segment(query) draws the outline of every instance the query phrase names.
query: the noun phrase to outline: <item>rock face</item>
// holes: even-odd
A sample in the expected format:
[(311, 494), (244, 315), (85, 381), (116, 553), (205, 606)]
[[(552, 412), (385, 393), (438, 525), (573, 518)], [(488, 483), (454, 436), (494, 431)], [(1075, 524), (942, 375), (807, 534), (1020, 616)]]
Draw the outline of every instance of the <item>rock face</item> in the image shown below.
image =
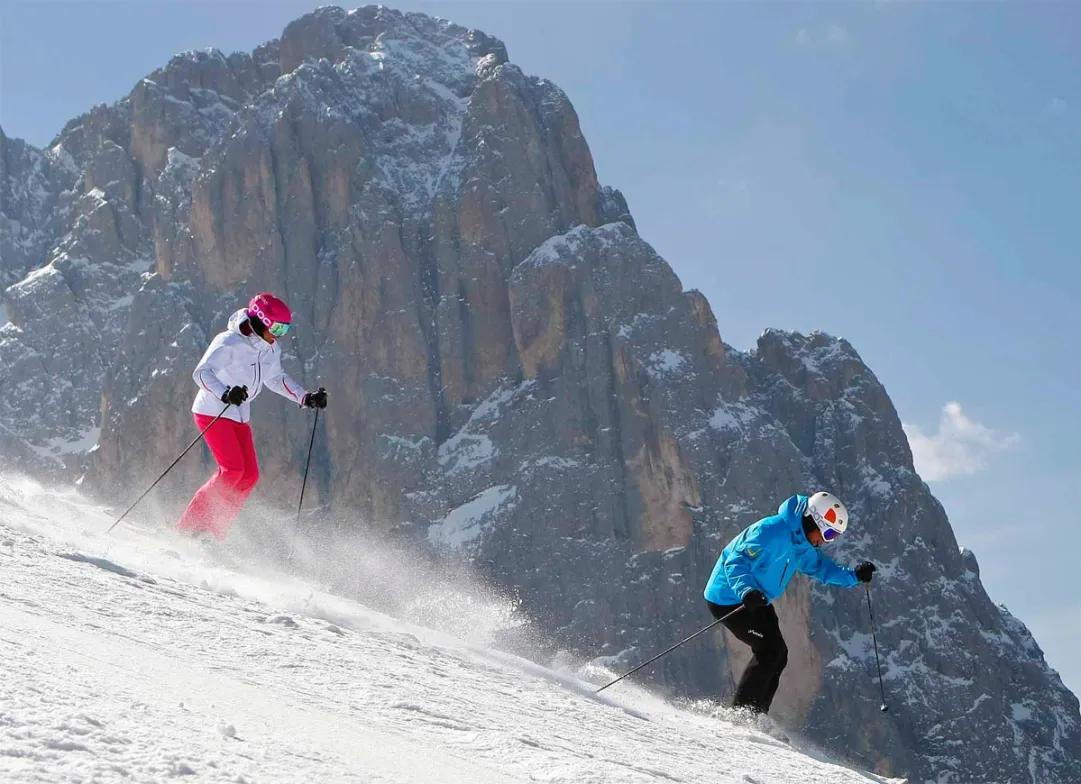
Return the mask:
[[(287, 370), (305, 385), (327, 385), (330, 399), (308, 489), (313, 504), (354, 511), (366, 526), (417, 538), (471, 560), (494, 582), (520, 593), (526, 610), (567, 650), (627, 668), (708, 622), (700, 591), (726, 540), (794, 493), (828, 487), (850, 505), (854, 530), (830, 553), (843, 563), (869, 556), (884, 566), (873, 590), (890, 714), (880, 714), (864, 593), (822, 587), (798, 578), (778, 607), (792, 652), (775, 711), (822, 743), (870, 769), (922, 779), (1081, 781), (1081, 718), (1078, 707), (1022, 624), (986, 596), (974, 555), (959, 548), (944, 511), (915, 472), (900, 422), (883, 388), (849, 343), (820, 334), (763, 333), (755, 352), (727, 348), (705, 297), (684, 290), (669, 265), (638, 235), (622, 195), (599, 184), (573, 108), (557, 86), (521, 73), (498, 40), (437, 19), (380, 8), (323, 8), (289, 25), (281, 37), (250, 54), (185, 53), (139, 83), (127, 98), (73, 120), (44, 152), (0, 134), (0, 274), (6, 323), (0, 329), (0, 461), (71, 477), (121, 502), (133, 499), (192, 438), (190, 369), (230, 312), (258, 290), (273, 290), (293, 305), (296, 327), (285, 343)], [(264, 479), (256, 493), (270, 502), (296, 503), (311, 421), (284, 402), (263, 396), (255, 423)], [(727, 697), (746, 654), (719, 633), (667, 657), (641, 677), (688, 696)], [(168, 480), (180, 502), (207, 472), (193, 457)]]

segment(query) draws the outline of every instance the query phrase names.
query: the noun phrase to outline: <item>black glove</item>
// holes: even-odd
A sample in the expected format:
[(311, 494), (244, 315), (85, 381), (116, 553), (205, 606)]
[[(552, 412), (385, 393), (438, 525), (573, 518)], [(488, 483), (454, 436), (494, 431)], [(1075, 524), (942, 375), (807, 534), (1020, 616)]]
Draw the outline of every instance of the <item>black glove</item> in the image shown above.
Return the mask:
[(310, 392), (305, 394), (302, 400), (302, 406), (319, 409), (325, 409), (327, 405), (327, 394), (325, 388), (321, 387), (314, 392)]
[(744, 607), (749, 610), (757, 609), (766, 606), (768, 602), (764, 594), (760, 590), (752, 589), (744, 594), (741, 601)]
[(854, 569), (857, 579), (864, 583), (870, 583), (872, 579), (872, 576), (876, 569), (875, 565), (869, 561), (865, 561), (858, 564)]
[(222, 402), (234, 406), (238, 406), (248, 399), (248, 390), (246, 386), (234, 386), (226, 389), (221, 398)]

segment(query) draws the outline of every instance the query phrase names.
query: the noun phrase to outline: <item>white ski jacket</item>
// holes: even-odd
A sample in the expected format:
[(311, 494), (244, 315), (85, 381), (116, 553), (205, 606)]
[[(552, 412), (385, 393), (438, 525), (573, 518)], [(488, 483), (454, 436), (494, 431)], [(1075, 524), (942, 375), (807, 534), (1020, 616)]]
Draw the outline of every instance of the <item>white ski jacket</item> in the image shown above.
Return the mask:
[(248, 399), (239, 406), (230, 406), (222, 417), (242, 423), (250, 422), (250, 402), (257, 397), (263, 386), (300, 405), (306, 391), (283, 371), (280, 360), (281, 349), (277, 342), (270, 344), (258, 335), (244, 336), (239, 327), (248, 317), (244, 309), (233, 314), (228, 323), (228, 329), (218, 334), (211, 343), (193, 372), (193, 379), (200, 388), (191, 409), (194, 413), (215, 416), (219, 414), (225, 405), (221, 399), (227, 388), (234, 386), (248, 386)]

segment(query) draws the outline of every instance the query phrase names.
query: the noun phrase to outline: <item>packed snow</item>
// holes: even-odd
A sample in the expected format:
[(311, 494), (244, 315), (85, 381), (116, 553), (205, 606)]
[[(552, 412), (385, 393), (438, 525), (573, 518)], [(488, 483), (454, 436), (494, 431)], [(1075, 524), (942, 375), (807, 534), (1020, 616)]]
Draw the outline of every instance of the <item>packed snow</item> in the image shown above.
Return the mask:
[(670, 349), (663, 349), (665, 350), (655, 352), (649, 356), (649, 364), (650, 372), (656, 376), (673, 373), (680, 371), (684, 366), (689, 364), (687, 357), (681, 352)]
[(583, 249), (587, 244), (600, 248), (606, 248), (611, 246), (615, 237), (624, 232), (629, 230), (625, 223), (610, 223), (594, 228), (581, 224), (564, 233), (553, 236), (534, 249), (518, 266), (522, 269), (558, 264), (574, 266), (583, 255)]
[(729, 403), (721, 401), (718, 407), (713, 413), (709, 421), (709, 426), (716, 430), (731, 430), (742, 431), (756, 420), (760, 415), (753, 407), (740, 403)]
[(528, 392), (535, 382), (530, 380), (517, 385), (505, 384), (498, 387), (473, 410), (469, 419), (454, 435), (439, 446), (437, 456), (439, 464), (444, 467), (449, 475), (470, 471), (489, 462), (499, 455), (499, 450), (489, 436), (482, 431), (500, 417), (504, 408), (520, 394)]
[(438, 457), (440, 464), (447, 467), (448, 476), (473, 469), (488, 462), (500, 453), (488, 435), (479, 434), (459, 433), (440, 446)]
[(386, 441), (386, 448), (383, 454), (383, 458), (406, 459), (411, 459), (421, 454), (425, 448), (432, 441), (426, 435), (418, 438), (406, 437), (384, 433), (379, 436)]
[(459, 548), (475, 540), (494, 522), (497, 512), (514, 503), (517, 497), (517, 487), (510, 485), (498, 485), (486, 489), (469, 501), (454, 509), (440, 522), (429, 526), (428, 537), (433, 543), (453, 548)]
[(37, 450), (47, 452), (52, 455), (67, 454), (81, 454), (93, 450), (97, 445), (101, 430), (100, 426), (92, 425), (72, 438), (54, 437), (48, 441), (45, 448)]
[[(883, 780), (830, 763), (756, 730), (710, 716), (710, 705), (679, 709), (625, 682), (595, 696), (595, 687), (614, 676), (596, 666), (549, 669), (489, 647), (474, 635), (506, 618), (506, 607), (484, 602), (455, 603), (418, 578), (413, 606), (427, 606), (437, 621), (453, 620), (460, 637), (394, 618), (267, 567), (226, 568), (224, 557), (138, 519), (107, 535), (111, 514), (68, 491), (49, 491), (29, 482), (0, 479), (0, 650), (6, 673), (0, 681), (0, 780), (18, 782), (159, 782), (181, 777), (190, 782), (355, 782), (477, 784), (533, 781), (584, 784), (653, 782), (850, 783)], [(395, 574), (410, 574), (407, 564), (398, 564)]]

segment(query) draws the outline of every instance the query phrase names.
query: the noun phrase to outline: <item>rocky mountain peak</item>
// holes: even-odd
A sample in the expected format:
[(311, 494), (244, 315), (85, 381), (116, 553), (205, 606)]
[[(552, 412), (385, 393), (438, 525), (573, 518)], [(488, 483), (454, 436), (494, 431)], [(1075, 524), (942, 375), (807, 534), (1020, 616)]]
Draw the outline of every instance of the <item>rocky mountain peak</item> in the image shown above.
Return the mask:
[(472, 76), (478, 62), (485, 58), (488, 65), (500, 65), (509, 61), (506, 49), (502, 42), (479, 31), (467, 29), (444, 20), (417, 13), (404, 13), (382, 6), (368, 6), (348, 11), (338, 7), (323, 7), (294, 21), (286, 27), (280, 40), (280, 65), (282, 74), (291, 73), (304, 62), (324, 59), (335, 65), (352, 50), (369, 53), (377, 62), (391, 55), (391, 66), (410, 76), (420, 74), (450, 86)]

